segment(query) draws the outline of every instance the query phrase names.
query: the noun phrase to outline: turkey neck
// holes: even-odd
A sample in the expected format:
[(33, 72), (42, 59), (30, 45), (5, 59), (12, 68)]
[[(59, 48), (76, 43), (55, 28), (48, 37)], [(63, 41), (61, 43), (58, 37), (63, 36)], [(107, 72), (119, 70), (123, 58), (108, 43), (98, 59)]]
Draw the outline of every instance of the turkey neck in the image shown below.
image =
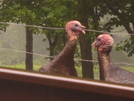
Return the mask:
[(108, 73), (107, 75), (109, 68), (110, 70), (110, 66), (109, 66), (111, 62), (109, 52), (99, 51), (98, 49), (98, 57), (99, 65), (101, 69), (101, 73), (103, 73), (104, 78), (108, 76)]
[(71, 41), (69, 40), (68, 40), (64, 48), (59, 55), (61, 57), (64, 59), (68, 59), (72, 58), (73, 59), (76, 46), (77, 40), (75, 39)]

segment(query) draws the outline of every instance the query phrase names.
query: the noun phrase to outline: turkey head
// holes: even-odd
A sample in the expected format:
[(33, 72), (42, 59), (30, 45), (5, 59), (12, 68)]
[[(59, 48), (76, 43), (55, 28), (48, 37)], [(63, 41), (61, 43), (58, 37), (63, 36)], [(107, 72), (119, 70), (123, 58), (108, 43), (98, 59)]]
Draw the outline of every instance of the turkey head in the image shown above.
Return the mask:
[(86, 28), (86, 27), (82, 25), (79, 21), (73, 20), (74, 21), (69, 21), (66, 25), (66, 29), (67, 35), (70, 41), (77, 39), (77, 36), (81, 31), (84, 35), (85, 33), (84, 28)]
[(93, 45), (94, 48), (98, 48), (98, 51), (101, 51), (110, 52), (112, 48), (114, 41), (113, 37), (108, 34), (102, 34), (98, 36), (96, 40), (93, 44)]

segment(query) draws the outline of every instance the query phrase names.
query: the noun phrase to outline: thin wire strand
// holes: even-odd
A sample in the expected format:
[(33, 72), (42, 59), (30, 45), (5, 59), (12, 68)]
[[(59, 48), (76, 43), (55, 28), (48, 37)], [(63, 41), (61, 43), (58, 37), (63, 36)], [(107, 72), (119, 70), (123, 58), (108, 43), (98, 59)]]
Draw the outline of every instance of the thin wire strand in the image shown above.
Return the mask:
[(50, 30), (55, 29), (53, 30), (58, 29), (58, 30), (61, 29), (62, 30), (66, 28), (60, 28), (50, 27), (46, 27), (34, 25), (30, 25), (22, 24), (10, 23), (4, 22), (0, 22), (0, 24), (3, 24), (14, 25), (26, 27), (32, 27), (36, 28), (40, 28), (44, 29), (42, 28), (47, 29), (52, 29)]
[(37, 53), (33, 53), (20, 50), (18, 50), (7, 48), (0, 48), (0, 50), (5, 50), (12, 51), (20, 53), (26, 53), (35, 55), (44, 57), (53, 58), (54, 58), (54, 56), (50, 56)]
[[(51, 27), (46, 27), (34, 25), (28, 25), (22, 24), (12, 23), (4, 22), (0, 22), (0, 24), (4, 24), (13, 25), (27, 27), (32, 27), (37, 28), (48, 29), (53, 30), (51, 29), (56, 30), (65, 30), (65, 28), (61, 28)], [(43, 55), (41, 54), (28, 52), (24, 51), (11, 49), (7, 48), (0, 48), (2, 50), (6, 50), (13, 51), (21, 53), (26, 53), (35, 55), (45, 57), (52, 58), (56, 58), (53, 56)], [(119, 34), (124, 35), (122, 34), (129, 35), (134, 35), (134, 34), (122, 33), (116, 33), (112, 32), (114, 33), (110, 32), (110, 33), (105, 31), (101, 31), (89, 29), (85, 29), (85, 31), (93, 32), (102, 33), (115, 34)], [(98, 63), (98, 61), (93, 60), (79, 59), (75, 59), (73, 60), (79, 61), (83, 61), (87, 62)], [(115, 64), (120, 64), (124, 65), (122, 64), (127, 65), (134, 65), (134, 64), (127, 63), (121, 62), (115, 62)], [(118, 31), (119, 32), (123, 31), (126, 29), (122, 29), (124, 30)]]
[[(31, 54), (38, 56), (49, 58), (56, 58), (54, 56), (50, 56), (37, 53), (29, 52), (18, 50), (7, 48), (0, 48), (0, 50), (5, 50), (12, 51), (20, 53), (24, 53)], [(75, 59), (74, 60), (79, 61), (92, 62), (94, 63), (99, 61), (92, 60), (80, 59)]]
[[(34, 25), (18, 24), (16, 23), (0, 22), (0, 24), (14, 25), (18, 26), (29, 27), (39, 28), (43, 29), (56, 30), (65, 30), (65, 28), (61, 28), (51, 27), (47, 27)], [(128, 33), (130, 34), (126, 33), (119, 33), (111, 32), (101, 31), (89, 29), (85, 29), (85, 31), (94, 32), (101, 33), (105, 33), (114, 35), (115, 34), (127, 35), (131, 36), (129, 35), (134, 35), (133, 33)], [(120, 31), (117, 32), (120, 32), (124, 30), (126, 29), (124, 29)]]
[(129, 66), (134, 65), (134, 64), (127, 63), (123, 62), (114, 62), (115, 64), (122, 65), (128, 65)]
[[(18, 50), (7, 48), (0, 48), (0, 50), (15, 51), (13, 52), (23, 53), (32, 54), (38, 56), (49, 58), (55, 58), (57, 57), (45, 55), (37, 53), (33, 53), (20, 50)], [(79, 61), (83, 62), (81, 61), (85, 62), (98, 63), (98, 61), (94, 60), (78, 59), (74, 58), (75, 61)], [(134, 64), (130, 63), (120, 62), (114, 62), (114, 64), (120, 65), (124, 65), (133, 66)]]

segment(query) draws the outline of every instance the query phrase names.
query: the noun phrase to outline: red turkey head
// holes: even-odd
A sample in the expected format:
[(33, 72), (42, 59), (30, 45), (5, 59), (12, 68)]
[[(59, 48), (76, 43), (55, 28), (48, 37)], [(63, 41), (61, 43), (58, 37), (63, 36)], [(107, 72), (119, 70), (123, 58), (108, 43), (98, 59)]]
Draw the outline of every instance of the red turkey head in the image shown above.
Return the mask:
[(77, 36), (81, 31), (84, 35), (85, 33), (84, 28), (86, 28), (86, 27), (82, 25), (79, 21), (73, 20), (74, 21), (69, 21), (66, 25), (66, 31), (68, 35), (70, 40), (78, 39), (77, 38)]
[(108, 34), (102, 34), (98, 36), (96, 40), (93, 44), (93, 45), (96, 49), (97, 47), (99, 51), (107, 51), (109, 47), (111, 49), (113, 45), (114, 41), (113, 37)]

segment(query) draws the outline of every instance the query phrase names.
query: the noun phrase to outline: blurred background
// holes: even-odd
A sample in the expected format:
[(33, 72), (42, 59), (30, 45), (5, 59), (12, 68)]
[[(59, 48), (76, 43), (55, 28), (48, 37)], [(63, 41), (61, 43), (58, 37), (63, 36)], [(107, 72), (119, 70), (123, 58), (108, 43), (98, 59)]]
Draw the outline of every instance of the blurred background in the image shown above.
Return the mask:
[(99, 69), (97, 57), (97, 51), (92, 48), (92, 44), (97, 36), (102, 33), (97, 31), (107, 32), (113, 36), (115, 41), (114, 46), (111, 53), (111, 58), (114, 63), (124, 69), (134, 72), (134, 55), (133, 57), (134, 51), (134, 29), (133, 31), (134, 23), (134, 4), (132, 0), (111, 0), (110, 2), (106, 0), (84, 0), (86, 1), (80, 0), (58, 0), (60, 1), (54, 0), (20, 0), (22, 1), (14, 0), (2, 0), (0, 3), (0, 66), (2, 66), (20, 69), (31, 70), (37, 71), (40, 67), (52, 60), (64, 47), (66, 43), (66, 33), (63, 29), (68, 21), (73, 20), (79, 20), (87, 29), (91, 29), (91, 31), (87, 31), (85, 35), (80, 35), (74, 59), (75, 59), (75, 66), (77, 70), (79, 77), (97, 79), (99, 79)]

